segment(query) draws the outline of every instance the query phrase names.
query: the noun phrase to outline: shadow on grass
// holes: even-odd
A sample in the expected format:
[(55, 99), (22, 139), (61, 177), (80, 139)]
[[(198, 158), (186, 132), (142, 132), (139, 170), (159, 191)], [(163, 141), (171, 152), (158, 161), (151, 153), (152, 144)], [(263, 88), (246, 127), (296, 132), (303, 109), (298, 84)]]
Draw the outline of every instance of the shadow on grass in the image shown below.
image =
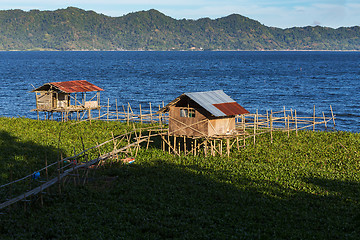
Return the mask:
[[(21, 141), (16, 137), (5, 131), (0, 131), (0, 185), (1, 185), (25, 176), (32, 173), (34, 171), (45, 167), (45, 157), (48, 163), (49, 164), (57, 160), (58, 150), (52, 147), (48, 146), (43, 146), (30, 141)], [(4, 201), (3, 197), (1, 197), (1, 201)], [(2, 188), (1, 191), (5, 191)]]
[(357, 239), (359, 235), (359, 195), (349, 194), (360, 187), (357, 183), (351, 183), (314, 178), (306, 180), (315, 185), (339, 193), (327, 196), (323, 196), (287, 189), (273, 182), (257, 182), (242, 176), (230, 177), (228, 172), (205, 169), (198, 166), (188, 166), (171, 164), (160, 159), (149, 162), (126, 165), (116, 165), (102, 169), (99, 173), (118, 177), (111, 184), (107, 183), (106, 188), (100, 187), (98, 183), (70, 189), (66, 193), (54, 200), (47, 202), (43, 209), (33, 209), (30, 213), (14, 215), (10, 218), (1, 218), (1, 237), (28, 239), (51, 239), (55, 238), (70, 239)]

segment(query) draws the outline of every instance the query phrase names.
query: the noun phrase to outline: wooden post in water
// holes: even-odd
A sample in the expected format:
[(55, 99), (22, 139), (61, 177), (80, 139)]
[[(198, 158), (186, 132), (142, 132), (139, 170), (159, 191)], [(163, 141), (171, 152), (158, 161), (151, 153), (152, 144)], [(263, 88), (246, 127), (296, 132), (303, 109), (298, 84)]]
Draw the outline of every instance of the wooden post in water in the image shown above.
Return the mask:
[(110, 107), (109, 103), (109, 99), (108, 97), (107, 111), (107, 121), (109, 121), (109, 107)]
[(315, 115), (315, 106), (314, 104), (313, 111), (313, 131), (315, 131), (315, 120), (316, 122)]
[(143, 123), (142, 116), (142, 111), (141, 104), (139, 104), (140, 112), (140, 119), (141, 125)]
[(129, 106), (129, 102), (127, 106), (127, 111), (126, 115), (127, 119), (127, 125), (129, 125), (129, 115), (130, 111)]
[(290, 115), (286, 118), (288, 119), (287, 123), (287, 127), (288, 137), (289, 139), (290, 133)]
[(285, 124), (284, 128), (286, 129), (287, 124), (286, 119), (287, 121), (286, 114), (286, 110), (285, 106), (283, 106), (284, 114), (284, 124)]
[(322, 112), (324, 121), (325, 129), (326, 131), (327, 129), (327, 124), (324, 112)]
[(160, 113), (160, 112), (161, 107), (159, 103), (159, 123), (162, 128), (162, 117), (161, 119), (162, 113)]
[(296, 136), (298, 136), (298, 132), (297, 121), (297, 116), (296, 109), (294, 110), (295, 120), (295, 126), (296, 132)]
[(272, 112), (270, 115), (270, 133), (271, 143), (273, 143), (273, 123)]
[(153, 121), (152, 116), (152, 111), (151, 102), (149, 102), (150, 110), (150, 123), (154, 122)]
[(118, 106), (117, 99), (115, 99), (116, 107), (116, 118), (118, 121)]
[(333, 122), (334, 126), (334, 131), (335, 129), (336, 124), (335, 126), (335, 120), (332, 107), (330, 104), (330, 106), (332, 117)]

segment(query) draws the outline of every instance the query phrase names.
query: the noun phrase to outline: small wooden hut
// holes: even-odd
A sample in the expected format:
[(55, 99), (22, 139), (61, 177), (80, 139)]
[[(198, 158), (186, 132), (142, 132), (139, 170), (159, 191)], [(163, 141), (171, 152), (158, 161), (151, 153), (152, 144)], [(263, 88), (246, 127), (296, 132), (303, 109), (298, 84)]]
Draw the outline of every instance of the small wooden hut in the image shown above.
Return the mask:
[(215, 91), (184, 93), (159, 110), (159, 112), (169, 112), (169, 134), (175, 136), (200, 137), (219, 136), (235, 134), (235, 116), (237, 115), (249, 113), (246, 109), (241, 106), (227, 95), (221, 90), (217, 90)]
[[(60, 112), (62, 116), (62, 120), (67, 120), (72, 113), (77, 112), (77, 117), (79, 120), (79, 113), (86, 111), (88, 111), (88, 117), (91, 118), (91, 110), (100, 110), (100, 91), (104, 90), (92, 84), (85, 80), (74, 80), (76, 81), (54, 82), (47, 83), (31, 91), (36, 93), (36, 108), (31, 111), (38, 111), (38, 119), (39, 117), (39, 112), (45, 112), (45, 117), (47, 113), (53, 115), (54, 112)], [(92, 96), (86, 96), (90, 92), (97, 92)]]

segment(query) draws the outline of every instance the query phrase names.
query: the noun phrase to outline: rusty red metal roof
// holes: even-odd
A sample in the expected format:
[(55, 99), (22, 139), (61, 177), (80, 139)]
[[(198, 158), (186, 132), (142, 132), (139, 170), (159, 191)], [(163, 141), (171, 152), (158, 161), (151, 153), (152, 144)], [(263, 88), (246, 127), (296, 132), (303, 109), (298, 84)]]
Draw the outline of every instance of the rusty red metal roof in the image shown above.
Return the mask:
[(212, 105), (214, 106), (222, 112), (228, 116), (241, 114), (245, 114), (249, 113), (246, 109), (241, 106), (236, 102), (228, 102), (224, 103), (214, 104)]
[(104, 90), (89, 82), (85, 80), (75, 80), (75, 81), (55, 82), (53, 82), (49, 83), (49, 84), (54, 86), (64, 93), (68, 93), (85, 92), (100, 91), (104, 91)]

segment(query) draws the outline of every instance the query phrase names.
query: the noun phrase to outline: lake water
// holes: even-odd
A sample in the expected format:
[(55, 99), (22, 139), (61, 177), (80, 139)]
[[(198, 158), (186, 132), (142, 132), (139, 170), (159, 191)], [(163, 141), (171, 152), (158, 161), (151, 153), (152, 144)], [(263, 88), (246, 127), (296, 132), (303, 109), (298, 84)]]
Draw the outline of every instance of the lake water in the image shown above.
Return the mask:
[(314, 104), (318, 116), (322, 116), (323, 111), (327, 117), (331, 117), (330, 104), (336, 116), (337, 130), (342, 130), (356, 132), (360, 132), (360, 52), (208, 52), (100, 52), (0, 52), (0, 115), (12, 117), (22, 116), (36, 119), (36, 114), (29, 111), (35, 107), (35, 94), (28, 92), (33, 89), (32, 85), (36, 87), (48, 82), (84, 79), (104, 89), (101, 95), (103, 105), (107, 105), (107, 98), (113, 99), (109, 102), (114, 109), (116, 98), (119, 105), (130, 103), (134, 108), (140, 104), (145, 105), (150, 102), (154, 105), (159, 105), (163, 102), (167, 103), (185, 92), (216, 90), (221, 89), (249, 111), (254, 113), (258, 109), (259, 113), (264, 113), (268, 110), (282, 110), (283, 106), (297, 110), (298, 115), (312, 116)]

